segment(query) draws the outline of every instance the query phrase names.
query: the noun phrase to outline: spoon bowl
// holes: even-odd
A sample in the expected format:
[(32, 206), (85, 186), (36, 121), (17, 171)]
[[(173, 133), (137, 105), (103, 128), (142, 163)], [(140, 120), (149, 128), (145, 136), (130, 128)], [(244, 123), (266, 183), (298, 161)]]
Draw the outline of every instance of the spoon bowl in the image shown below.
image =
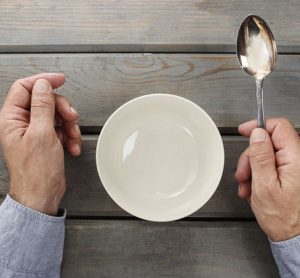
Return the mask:
[(245, 18), (240, 27), (237, 39), (237, 54), (239, 62), (243, 70), (256, 79), (256, 91), (258, 110), (258, 127), (265, 128), (264, 112), (263, 107), (263, 80), (275, 69), (277, 60), (277, 49), (273, 34), (265, 21), (261, 18), (255, 15), (250, 15)]

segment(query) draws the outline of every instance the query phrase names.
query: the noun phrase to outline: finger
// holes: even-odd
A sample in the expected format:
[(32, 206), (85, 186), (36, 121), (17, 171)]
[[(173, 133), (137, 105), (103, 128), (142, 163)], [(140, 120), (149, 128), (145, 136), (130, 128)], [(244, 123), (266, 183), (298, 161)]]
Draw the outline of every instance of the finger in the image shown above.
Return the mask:
[(76, 156), (80, 155), (81, 151), (81, 138), (80, 136), (74, 139), (71, 138), (66, 135), (65, 128), (62, 126), (60, 126), (55, 128), (57, 136), (59, 139), (63, 147), (66, 147), (68, 151), (71, 155)]
[(279, 119), (273, 119), (269, 122), (269, 126), (268, 129), (271, 134), (272, 141), (275, 149), (278, 150), (284, 149), (291, 154), (295, 151), (295, 147), (299, 148), (299, 136), (294, 127), (287, 119), (281, 118)]
[(257, 189), (255, 187), (259, 190), (264, 187), (273, 184), (278, 179), (277, 174), (275, 159), (275, 155), (273, 145), (270, 137), (268, 133), (263, 128), (257, 128), (252, 131), (250, 139), (249, 155), (249, 159), (251, 168), (252, 182), (253, 189)]
[(251, 194), (251, 185), (249, 180), (248, 182), (240, 183), (238, 189), (238, 196), (243, 199), (247, 199), (250, 198)]
[(41, 73), (36, 75), (35, 75), (17, 80), (17, 83), (21, 84), (23, 87), (29, 91), (31, 91), (32, 90), (35, 83), (38, 79), (46, 79), (51, 85), (53, 89), (60, 87), (64, 83), (65, 79), (64, 74), (60, 73)]
[(69, 139), (65, 142), (68, 152), (73, 156), (79, 156), (81, 153), (81, 142), (77, 139), (73, 139), (67, 138)]
[(70, 154), (76, 156), (80, 154), (81, 148), (81, 134), (80, 129), (76, 122), (72, 122), (74, 123), (65, 123), (63, 127), (64, 127), (64, 132), (65, 136), (64, 139), (66, 143), (67, 148)]
[(56, 127), (56, 133), (63, 147), (66, 147), (69, 153), (73, 156), (79, 156), (81, 152), (81, 140), (71, 139), (66, 136), (65, 132), (63, 127)]
[(75, 109), (73, 108), (68, 100), (68, 99), (63, 96), (57, 95), (55, 95), (56, 109), (58, 115), (62, 120), (63, 129), (65, 146), (66, 146), (70, 154), (76, 156), (80, 154), (81, 150), (81, 134), (80, 129), (77, 123), (79, 116)]
[(63, 147), (66, 147), (68, 151), (72, 156), (76, 156), (80, 155), (81, 151), (81, 139), (80, 137), (75, 139), (73, 139), (67, 136), (65, 131), (64, 128), (65, 127), (59, 126), (61, 127), (56, 127), (56, 133)]
[(79, 126), (78, 127), (77, 123), (68, 123), (64, 125), (65, 140), (67, 147), (68, 150), (71, 155), (76, 156), (80, 155), (81, 151), (81, 134)]
[[(271, 135), (274, 131), (276, 127), (282, 126), (291, 130), (292, 130), (297, 134), (293, 125), (285, 118), (271, 118), (266, 120), (266, 128), (267, 132)], [(250, 137), (252, 131), (256, 128), (257, 128), (257, 120), (251, 120), (240, 125), (238, 129), (241, 135), (248, 137)]]
[[(257, 120), (253, 120), (246, 122), (240, 125), (238, 128), (239, 133), (244, 136), (249, 137), (250, 137), (252, 131), (256, 128), (257, 128)], [(269, 120), (270, 119), (266, 120), (269, 121)]]
[(76, 111), (72, 106), (66, 97), (59, 95), (55, 94), (55, 102), (56, 110), (60, 117), (66, 122), (74, 122), (78, 120), (79, 116), (79, 115)]
[(64, 123), (64, 130), (67, 137), (71, 139), (80, 139), (81, 135), (81, 132), (79, 127), (77, 123), (75, 122), (71, 123)]
[[(287, 119), (283, 118), (272, 118), (267, 120), (266, 124), (266, 128), (267, 132), (271, 135), (272, 143), (276, 151), (286, 148), (290, 153), (294, 153), (294, 147), (299, 145), (299, 136), (294, 127)], [(240, 133), (245, 136), (250, 137), (251, 132), (256, 128), (256, 120), (253, 120), (240, 125), (239, 130)]]
[(63, 74), (59, 73), (42, 73), (40, 74), (20, 79), (14, 82), (5, 99), (4, 106), (8, 106), (10, 105), (17, 106), (24, 109), (29, 109), (31, 100), (31, 92), (33, 88), (35, 82), (39, 79), (46, 79), (51, 84), (52, 88), (56, 88), (60, 86), (64, 83), (65, 79)]
[(235, 177), (238, 183), (241, 183), (246, 181), (250, 179), (251, 175), (251, 170), (249, 158), (249, 148), (247, 148), (241, 155), (238, 161), (237, 168), (235, 175)]
[(30, 124), (37, 125), (45, 127), (54, 127), (55, 104), (54, 96), (51, 85), (46, 79), (38, 79), (35, 83), (32, 90), (31, 107), (31, 111)]

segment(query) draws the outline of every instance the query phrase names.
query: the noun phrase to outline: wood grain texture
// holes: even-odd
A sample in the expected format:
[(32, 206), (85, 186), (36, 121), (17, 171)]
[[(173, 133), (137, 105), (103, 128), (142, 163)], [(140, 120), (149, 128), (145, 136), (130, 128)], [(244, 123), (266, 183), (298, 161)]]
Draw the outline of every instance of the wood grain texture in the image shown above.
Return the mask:
[(0, 6), (0, 51), (5, 52), (46, 52), (94, 51), (101, 52), (105, 51), (116, 52), (130, 51), (139, 52), (159, 52), (178, 51), (182, 52), (193, 51), (218, 52), (235, 51), (236, 35), (240, 24), (244, 17), (254, 12), (266, 19), (273, 31), (279, 47), (279, 51), (286, 52), (300, 52), (300, 1), (290, 0), (285, 1), (277, 0), (254, 1), (241, 0), (187, 0), (183, 1), (177, 0), (131, 0), (113, 1), (107, 0), (89, 1), (71, 0), (64, 1), (56, 0), (33, 1), (29, 0), (2, 0)]
[(137, 278), (141, 277), (148, 278), (168, 277), (213, 278), (273, 278), (278, 277), (277, 269), (272, 257), (267, 238), (262, 233), (255, 223), (230, 223), (224, 222), (220, 223), (198, 222), (177, 222), (165, 224), (154, 224), (149, 222), (139, 221), (79, 221), (67, 220), (64, 258), (62, 268), (62, 277), (82, 277)]
[[(67, 155), (66, 164), (66, 172), (68, 187), (62, 206), (67, 208), (69, 216), (127, 216), (129, 215), (115, 204), (106, 192), (102, 185), (97, 172), (95, 158), (96, 140), (97, 136), (84, 136), (83, 145), (83, 149), (81, 157), (77, 158), (72, 158)], [(224, 172), (220, 185), (216, 192), (206, 205), (190, 217), (222, 217), (226, 218), (235, 217), (253, 217), (247, 203), (237, 197), (237, 186), (233, 176), (236, 169), (236, 165), (239, 155), (247, 145), (247, 141), (241, 137), (225, 136), (223, 139), (225, 147), (225, 154), (226, 158)], [(8, 181), (8, 177), (4, 162), (2, 157), (0, 157), (0, 194), (3, 198), (7, 191)]]
[[(102, 126), (112, 112), (127, 101), (141, 95), (153, 93), (168, 93), (183, 96), (195, 102), (208, 112), (219, 127), (235, 129), (240, 123), (256, 117), (255, 81), (240, 69), (235, 55), (168, 54), (17, 54), (6, 55), (2, 54), (0, 58), (0, 82), (1, 86), (0, 99), (2, 104), (5, 93), (14, 81), (18, 78), (45, 71), (64, 72), (67, 80), (65, 85), (57, 91), (68, 97), (81, 115), (80, 125), (84, 127), (95, 126)], [(299, 129), (300, 125), (300, 88), (299, 84), (300, 70), (300, 55), (281, 55), (279, 59), (277, 70), (265, 82), (265, 108), (266, 116), (287, 116)]]

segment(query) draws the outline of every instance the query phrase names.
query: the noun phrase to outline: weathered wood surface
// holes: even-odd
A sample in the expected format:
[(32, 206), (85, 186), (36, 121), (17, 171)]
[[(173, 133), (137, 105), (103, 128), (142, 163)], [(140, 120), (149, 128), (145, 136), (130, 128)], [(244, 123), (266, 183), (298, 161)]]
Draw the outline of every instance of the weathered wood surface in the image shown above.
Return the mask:
[[(3, 101), (3, 97), (13, 81), (20, 77), (46, 71), (62, 72), (66, 74), (67, 82), (58, 92), (68, 96), (81, 115), (80, 125), (84, 127), (93, 126), (102, 126), (113, 111), (128, 100), (141, 95), (153, 93), (169, 93), (183, 96), (197, 103), (209, 113), (220, 128), (235, 128), (242, 122), (256, 117), (255, 81), (240, 69), (235, 55), (166, 54), (21, 54), (15, 55), (2, 54), (0, 58), (0, 82), (1, 86), (0, 99), (0, 105)], [(300, 88), (299, 84), (300, 72), (300, 55), (283, 55), (279, 57), (278, 68), (265, 82), (265, 102), (266, 116), (285, 116), (292, 120), (299, 129), (300, 125)]]
[[(277, 69), (265, 83), (266, 116), (286, 116), (300, 129), (300, 91), (299, 87), (300, 67), (300, 2), (292, 0), (241, 1), (235, 0), (190, 0), (184, 1), (174, 0), (70, 1), (49, 0), (39, 1), (2, 0), (0, 6), (0, 106), (3, 102), (5, 93), (15, 79), (45, 71), (65, 72), (68, 81), (58, 92), (67, 96), (81, 114), (80, 124), (85, 132), (98, 131), (112, 112), (126, 101), (138, 96), (151, 93), (169, 93), (183, 96), (197, 103), (211, 115), (222, 132), (235, 132), (239, 124), (256, 116), (256, 106), (254, 81), (239, 68), (235, 55), (229, 54), (235, 52), (236, 35), (241, 20), (253, 11), (267, 20), (273, 30), (280, 52), (294, 55), (281, 55)], [(66, 157), (66, 170), (68, 188), (62, 205), (67, 208), (69, 217), (87, 220), (67, 219), (66, 237), (62, 277), (107, 277), (111, 278), (158, 277), (279, 277), (269, 248), (268, 241), (255, 222), (232, 218), (253, 218), (247, 203), (237, 198), (237, 187), (233, 177), (238, 157), (248, 142), (240, 137), (223, 136), (226, 158), (224, 173), (219, 188), (209, 202), (189, 219), (170, 223), (152, 223), (124, 217), (129, 215), (115, 204), (105, 191), (97, 174), (95, 162), (96, 135), (86, 135), (83, 139), (83, 152), (80, 158)], [(3, 158), (0, 152), (0, 203), (7, 191), (8, 176)], [(175, 54), (146, 54), (133, 52), (176, 52)], [(110, 54), (84, 54), (79, 52), (113, 52)], [(205, 55), (192, 52), (223, 53)], [(107, 217), (115, 220), (103, 220)]]
[(276, 266), (273, 260), (267, 239), (258, 228), (256, 223), (237, 223), (223, 222), (219, 223), (203, 222), (176, 222), (165, 224), (157, 224), (141, 221), (81, 221), (67, 220), (64, 258), (62, 268), (62, 277), (84, 277), (135, 278), (139, 277), (150, 278), (167, 277), (212, 278), (256, 278), (279, 277)]
[(274, 33), (280, 51), (287, 52), (300, 52), (300, 1), (290, 0), (285, 1), (277, 0), (254, 1), (241, 0), (187, 0), (183, 1), (177, 0), (129, 0), (115, 1), (107, 0), (89, 1), (73, 0), (64, 1), (56, 0), (46, 0), (42, 1), (34, 0), (2, 0), (0, 6), (0, 52), (46, 52), (94, 51), (101, 52), (105, 51), (122, 52), (126, 51), (143, 52), (166, 52), (171, 51), (190, 52), (218, 52), (235, 51), (236, 35), (240, 24), (245, 16), (254, 12), (266, 19)]
[[(83, 152), (80, 158), (75, 158), (67, 157), (66, 164), (66, 172), (68, 188), (62, 205), (68, 209), (68, 216), (127, 216), (129, 215), (115, 204), (106, 192), (102, 185), (97, 172), (95, 158), (96, 140), (98, 136), (84, 136), (83, 145)], [(225, 156), (226, 156), (224, 173), (220, 185), (216, 192), (206, 205), (191, 217), (251, 217), (253, 216), (246, 202), (237, 198), (237, 186), (233, 176), (236, 169), (236, 165), (239, 155), (247, 145), (247, 141), (240, 137), (230, 136), (225, 136), (223, 139), (225, 147)], [(3, 198), (7, 190), (8, 181), (8, 177), (2, 156), (0, 159), (0, 193)]]

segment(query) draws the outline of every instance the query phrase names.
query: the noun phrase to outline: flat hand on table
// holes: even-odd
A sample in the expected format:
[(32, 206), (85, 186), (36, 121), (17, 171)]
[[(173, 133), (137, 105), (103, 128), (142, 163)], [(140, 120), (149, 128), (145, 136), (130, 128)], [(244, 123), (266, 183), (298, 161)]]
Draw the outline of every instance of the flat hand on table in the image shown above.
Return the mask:
[(255, 120), (242, 124), (239, 128), (239, 132), (243, 135), (250, 138), (250, 146), (244, 151), (239, 160), (235, 176), (239, 184), (239, 196), (248, 200), (260, 226), (272, 241), (283, 241), (294, 237), (300, 234), (300, 140), (298, 135), (291, 123), (285, 119), (281, 118), (273, 118), (267, 120), (266, 127), (267, 133), (264, 129), (256, 128), (257, 124)]
[[(59, 204), (66, 190), (66, 185), (64, 167), (64, 155), (63, 146), (66, 147), (71, 155), (76, 156), (80, 155), (80, 151), (81, 137), (79, 128), (77, 124), (78, 119), (78, 115), (65, 97), (57, 95), (53, 92), (53, 88), (61, 86), (64, 82), (64, 75), (53, 73), (44, 73), (17, 80), (12, 86), (7, 95), (2, 109), (0, 113), (0, 140), (2, 145), (10, 176), (10, 196), (20, 203), (26, 206), (41, 212), (56, 216)], [(56, 127), (56, 123), (60, 124), (60, 127)]]

